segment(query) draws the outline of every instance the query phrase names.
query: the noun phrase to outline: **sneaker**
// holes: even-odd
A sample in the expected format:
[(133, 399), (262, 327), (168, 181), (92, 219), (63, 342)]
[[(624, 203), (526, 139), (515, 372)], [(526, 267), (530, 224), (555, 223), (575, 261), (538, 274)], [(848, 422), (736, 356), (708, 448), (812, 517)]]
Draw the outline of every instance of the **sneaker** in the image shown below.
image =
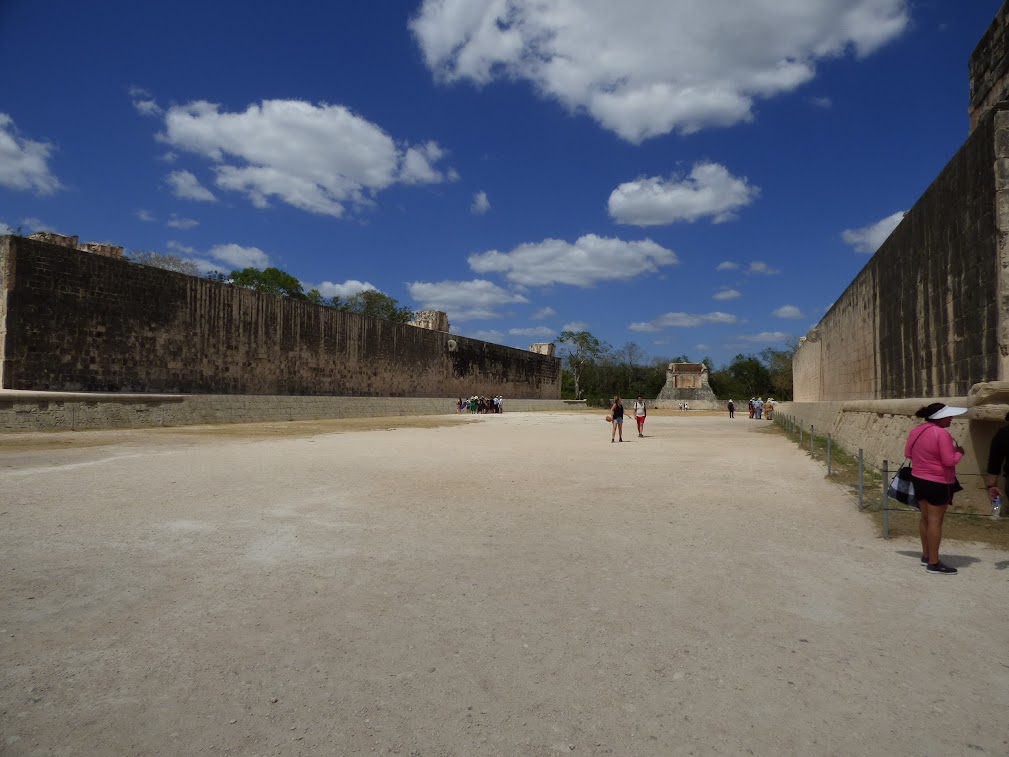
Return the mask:
[(929, 564), (927, 567), (927, 572), (931, 574), (954, 575), (958, 573), (957, 569), (947, 566), (940, 562), (933, 564)]
[(928, 558), (926, 555), (922, 555), (920, 559), (920, 563), (922, 566), (926, 566), (930, 563), (928, 563)]

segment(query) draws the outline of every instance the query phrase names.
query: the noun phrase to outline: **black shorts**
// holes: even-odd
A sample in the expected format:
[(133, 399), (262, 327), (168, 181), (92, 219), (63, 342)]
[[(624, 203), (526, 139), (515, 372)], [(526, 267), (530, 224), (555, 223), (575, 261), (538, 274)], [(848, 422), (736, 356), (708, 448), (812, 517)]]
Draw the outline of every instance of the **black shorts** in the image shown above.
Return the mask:
[(941, 483), (912, 476), (911, 480), (914, 488), (914, 495), (918, 500), (922, 500), (934, 505), (948, 505), (952, 503), (953, 495), (957, 492), (962, 490), (962, 486), (956, 480), (951, 484)]

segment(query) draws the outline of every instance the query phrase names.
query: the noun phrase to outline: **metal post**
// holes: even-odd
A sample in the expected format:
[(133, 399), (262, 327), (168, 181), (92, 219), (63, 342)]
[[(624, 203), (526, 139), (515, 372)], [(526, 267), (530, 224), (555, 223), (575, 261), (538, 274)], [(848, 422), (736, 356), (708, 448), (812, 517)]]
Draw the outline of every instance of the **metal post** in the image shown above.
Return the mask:
[(882, 464), (883, 480), (883, 539), (889, 539), (889, 497), (887, 496), (889, 476), (888, 469), (888, 461), (884, 459)]
[(829, 478), (832, 474), (831, 453), (832, 445), (831, 435), (828, 431), (827, 438), (827, 463), (828, 476)]
[(803, 442), (803, 428), (801, 422), (799, 424), (799, 445), (801, 446)]
[(810, 432), (809, 443), (810, 451), (810, 455), (813, 456), (814, 450), (814, 427), (811, 423)]
[(860, 512), (864, 509), (864, 500), (863, 481), (864, 465), (863, 450), (861, 447), (858, 451), (858, 508)]

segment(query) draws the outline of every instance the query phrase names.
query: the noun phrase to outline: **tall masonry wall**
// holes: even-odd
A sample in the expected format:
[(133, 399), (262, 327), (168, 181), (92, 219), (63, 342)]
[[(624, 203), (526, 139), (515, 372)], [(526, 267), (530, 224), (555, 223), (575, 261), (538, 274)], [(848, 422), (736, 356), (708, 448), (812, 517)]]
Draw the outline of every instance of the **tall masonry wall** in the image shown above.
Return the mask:
[(1009, 189), (1009, 104), (1001, 104), (982, 118), (967, 141), (805, 340), (800, 343), (793, 364), (794, 397), (797, 402), (948, 396), (965, 396), (973, 384), (1001, 379), (1002, 351), (1007, 345), (1000, 319), (1005, 231), (1009, 231), (1009, 203), (1003, 188)]
[(375, 397), (454, 397), (481, 394), (527, 399), (559, 399), (561, 371), (558, 358), (349, 313), (24, 238), (0, 236), (0, 388), (17, 390), (271, 395), (329, 395)]

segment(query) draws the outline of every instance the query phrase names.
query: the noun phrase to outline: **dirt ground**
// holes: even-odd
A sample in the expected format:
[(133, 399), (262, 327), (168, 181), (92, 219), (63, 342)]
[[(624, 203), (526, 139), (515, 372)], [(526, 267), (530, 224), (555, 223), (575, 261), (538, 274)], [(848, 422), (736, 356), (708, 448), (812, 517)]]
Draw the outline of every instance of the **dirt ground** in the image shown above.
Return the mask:
[(885, 541), (837, 485), (787, 438), (745, 418), (684, 414), (651, 417), (643, 440), (630, 427), (624, 444), (612, 444), (601, 412), (331, 422), (7, 437), (0, 459), (0, 755), (553, 755), (1008, 754), (1005, 702), (1009, 701), (1009, 553), (970, 543), (944, 543), (945, 560), (961, 569), (957, 577), (927, 575), (914, 540)]

